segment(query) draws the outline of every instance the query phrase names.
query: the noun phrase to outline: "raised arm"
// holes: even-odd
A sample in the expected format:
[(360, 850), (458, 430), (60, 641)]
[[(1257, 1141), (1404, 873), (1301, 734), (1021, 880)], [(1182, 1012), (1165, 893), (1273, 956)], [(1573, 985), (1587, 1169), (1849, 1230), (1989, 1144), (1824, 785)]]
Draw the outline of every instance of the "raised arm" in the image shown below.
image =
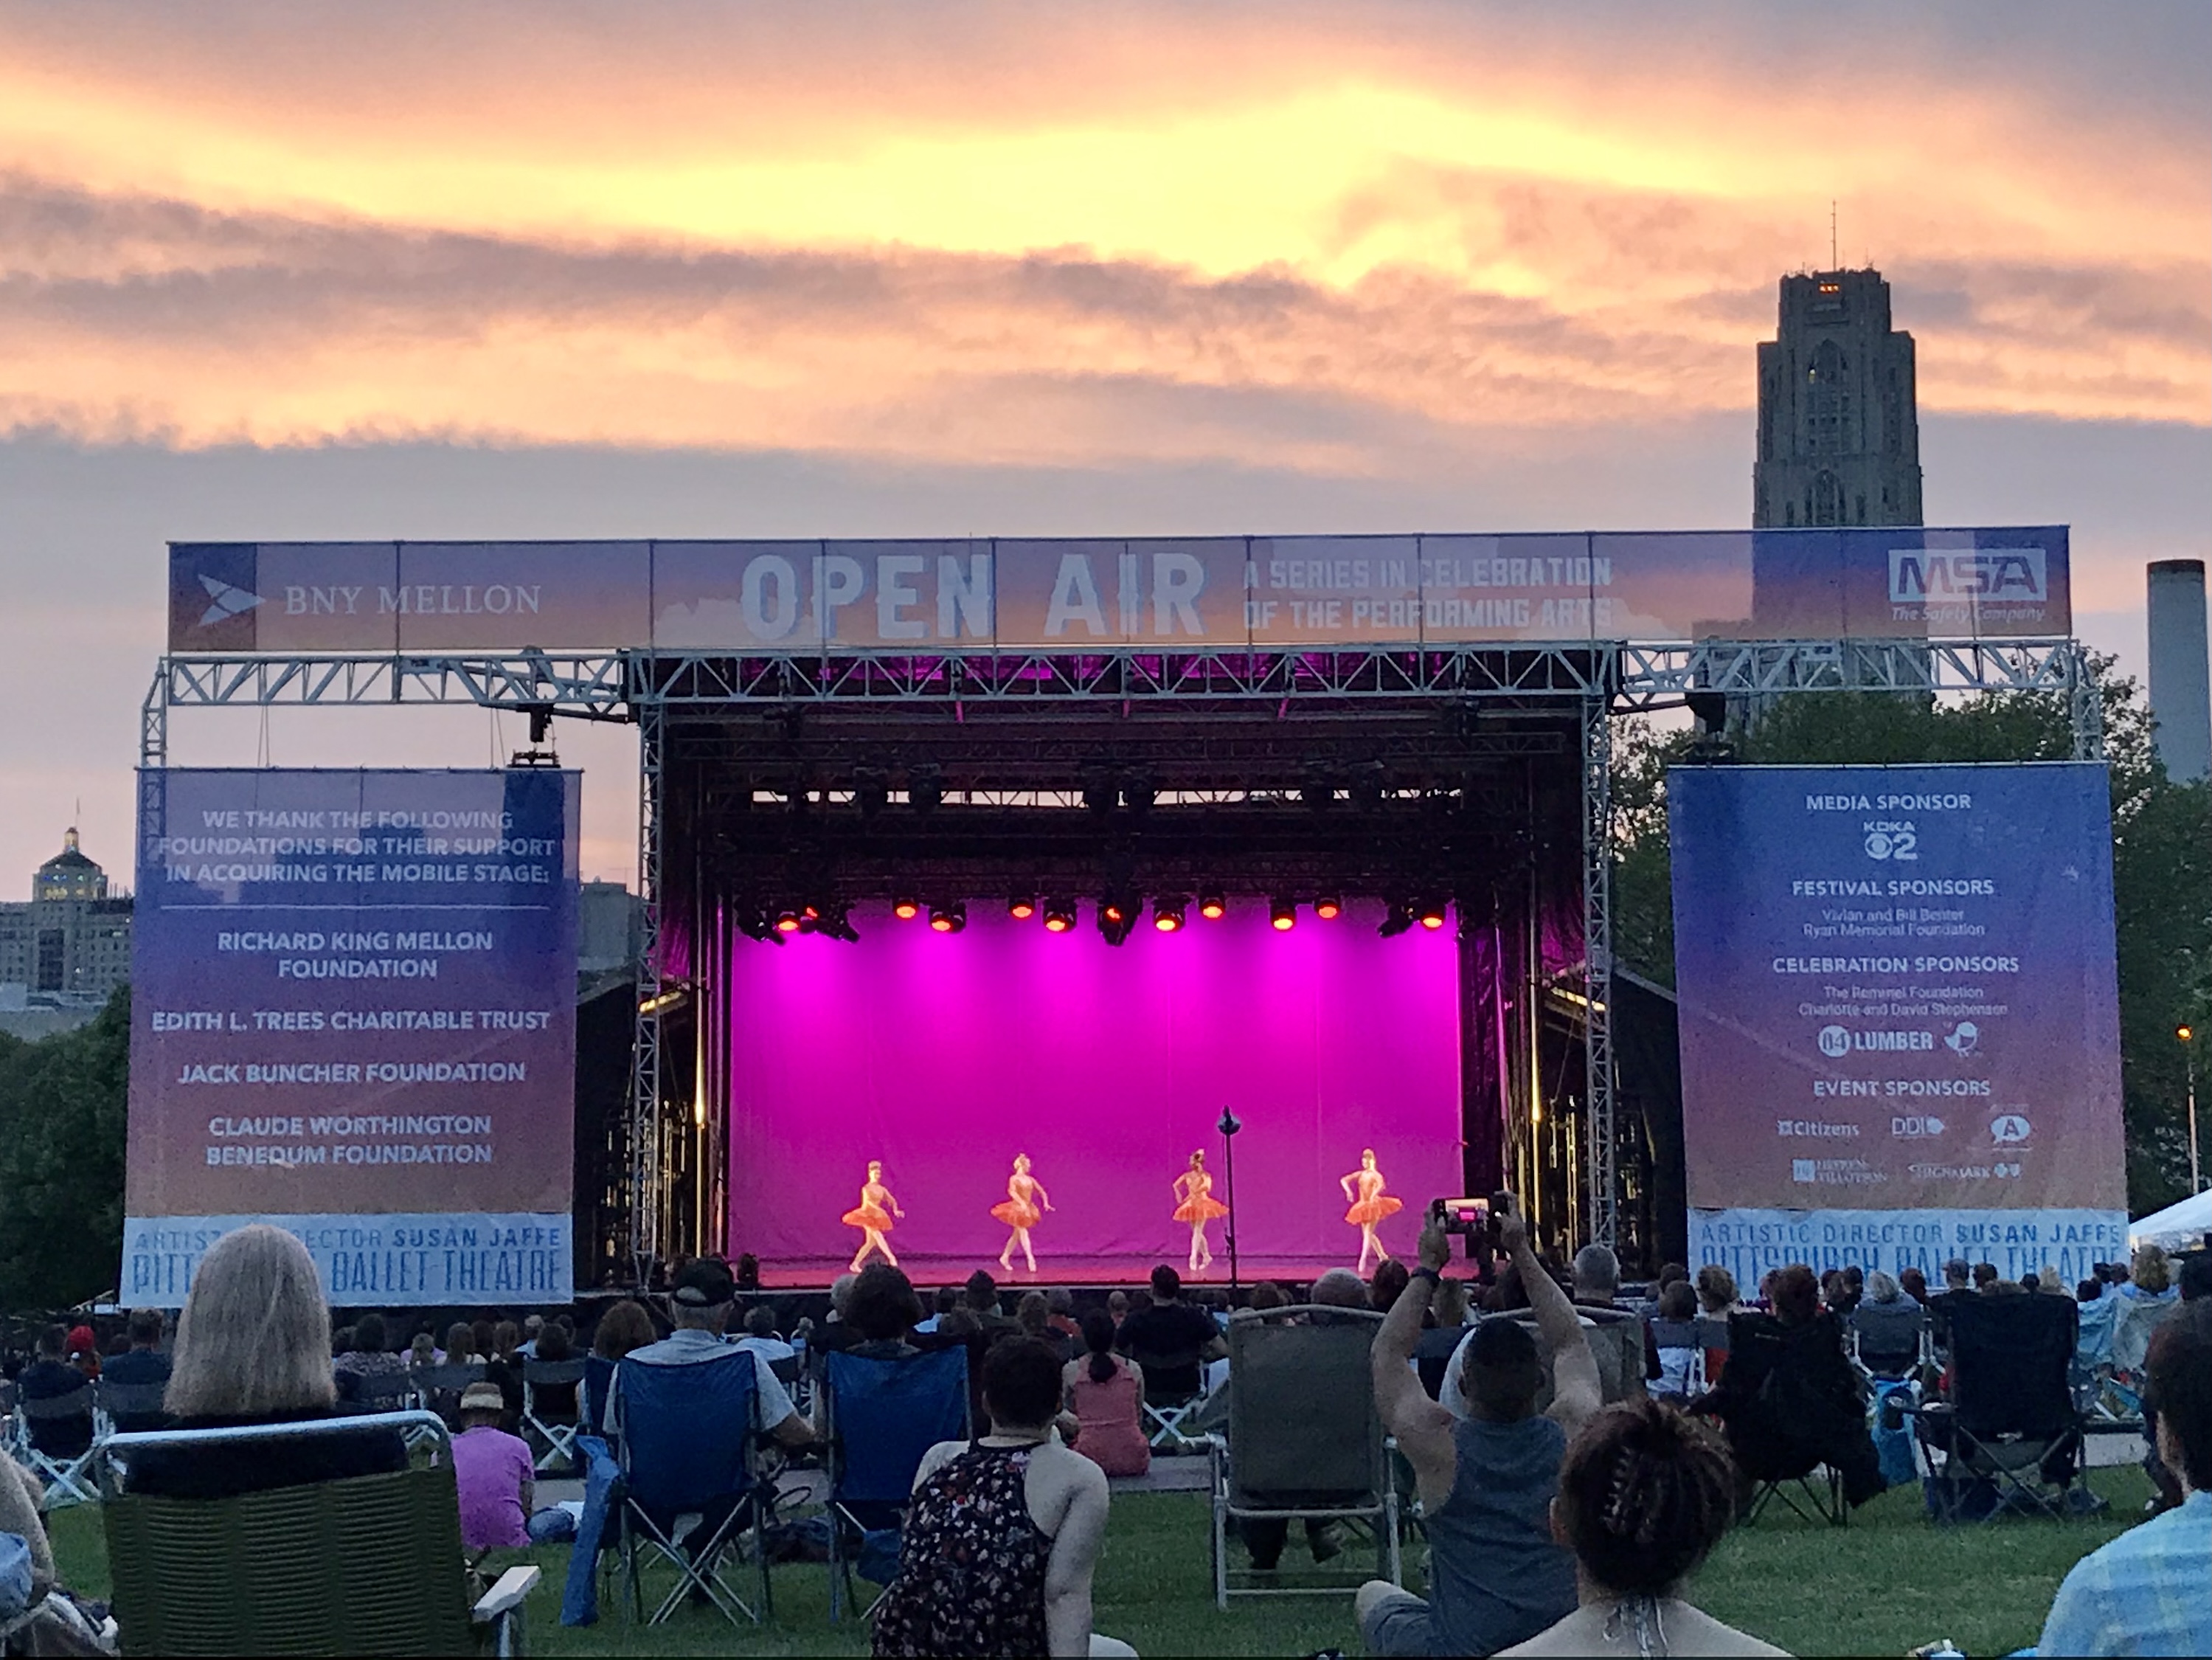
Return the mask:
[[(1371, 1347), (1371, 1368), (1378, 1416), (1413, 1468), (1420, 1497), (1432, 1511), (1449, 1499), (1457, 1468), (1451, 1414), (1426, 1395), (1411, 1364), (1432, 1288), (1429, 1276), (1416, 1274), (1389, 1310)], [(1419, 1238), (1420, 1265), (1438, 1274), (1449, 1261), (1449, 1243), (1439, 1220), (1431, 1217)]]
[(1553, 1402), (1548, 1414), (1571, 1435), (1602, 1405), (1601, 1384), (1595, 1358), (1572, 1303), (1535, 1257), (1528, 1242), (1526, 1221), (1516, 1205), (1501, 1219), (1501, 1240), (1518, 1272), (1553, 1359)]

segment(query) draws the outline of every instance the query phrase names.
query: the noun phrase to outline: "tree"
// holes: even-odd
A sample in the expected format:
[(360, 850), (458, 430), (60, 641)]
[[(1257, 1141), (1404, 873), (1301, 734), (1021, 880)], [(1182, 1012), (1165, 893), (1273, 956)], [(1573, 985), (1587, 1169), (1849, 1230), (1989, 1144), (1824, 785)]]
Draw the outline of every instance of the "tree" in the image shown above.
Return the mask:
[[(2178, 1023), (2206, 1024), (2212, 1009), (2212, 786), (2174, 784), (2156, 759), (2150, 716), (2136, 681), (2118, 675), (2110, 657), (2092, 657), (2104, 708), (2113, 824), (2114, 885), (2124, 1099), (2130, 1207), (2138, 1213), (2181, 1197), (2186, 1190), (2185, 1055), (2173, 1033)], [(1987, 692), (1947, 702), (1927, 697), (1842, 691), (1787, 696), (1737, 741), (1743, 762), (1769, 764), (1894, 764), (2067, 759), (2071, 754), (2071, 725), (2063, 693)], [(1650, 978), (1673, 984), (1673, 927), (1665, 793), (1665, 770), (1688, 757), (1694, 735), (1630, 719), (1616, 741), (1615, 951), (1624, 962)]]
[(126, 1101), (131, 1023), (129, 992), (119, 989), (95, 1019), (77, 1031), (33, 1043), (0, 1037), (0, 1307), (14, 1310), (61, 1309), (99, 1295), (116, 1286), (122, 1239)]

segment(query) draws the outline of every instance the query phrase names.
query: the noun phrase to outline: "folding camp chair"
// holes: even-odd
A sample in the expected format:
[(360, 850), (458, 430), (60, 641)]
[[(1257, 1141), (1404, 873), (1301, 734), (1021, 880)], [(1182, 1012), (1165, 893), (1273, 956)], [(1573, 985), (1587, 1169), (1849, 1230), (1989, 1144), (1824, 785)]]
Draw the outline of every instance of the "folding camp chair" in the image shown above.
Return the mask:
[(459, 1396), (469, 1385), (484, 1380), (488, 1370), (483, 1361), (450, 1362), (414, 1369), (410, 1375), (424, 1408), (440, 1416), (451, 1430), (457, 1423)]
[(97, 1415), (96, 1434), (100, 1439), (118, 1433), (149, 1432), (167, 1426), (164, 1402), (166, 1386), (163, 1383), (119, 1383), (103, 1377), (94, 1381), (94, 1400)]
[(1926, 1315), (1918, 1304), (1902, 1295), (1889, 1304), (1863, 1300), (1852, 1313), (1850, 1322), (1853, 1363), (1867, 1381), (1898, 1382), (1906, 1378), (1921, 1365), (1927, 1349)]
[(611, 1446), (619, 1439), (614, 1426), (609, 1421), (607, 1406), (611, 1385), (616, 1374), (617, 1362), (595, 1354), (586, 1357), (580, 1403), (586, 1433), (604, 1437)]
[(137, 1452), (207, 1444), (234, 1447), (248, 1459), (258, 1446), (301, 1437), (419, 1429), (444, 1453), (445, 1427), (432, 1414), (411, 1412), (220, 1429), (118, 1434), (105, 1444), (101, 1470), (107, 1555), (124, 1653), (156, 1655), (465, 1654), (481, 1648), (500, 1656), (521, 1654), (523, 1602), (541, 1576), (538, 1566), (512, 1567), (471, 1607), (468, 1596), (454, 1478), (449, 1456), (432, 1466), (203, 1500), (129, 1493), (125, 1471)]
[(394, 1370), (358, 1373), (351, 1378), (351, 1405), (361, 1413), (382, 1414), (416, 1410), (422, 1407), (422, 1395), (416, 1377), (406, 1371)]
[[(16, 1405), (17, 1458), (48, 1485), (43, 1504), (48, 1511), (74, 1504), (98, 1502), (91, 1470), (99, 1444), (94, 1383), (89, 1378), (65, 1395), (44, 1398), (20, 1397)], [(84, 1426), (85, 1446), (78, 1451), (51, 1451), (53, 1443), (75, 1440), (64, 1426), (78, 1423)]]
[(862, 1535), (880, 1531), (894, 1511), (902, 1514), (924, 1454), (939, 1442), (968, 1439), (970, 1433), (966, 1350), (954, 1347), (893, 1359), (873, 1359), (842, 1353), (828, 1355), (824, 1370), (827, 1497), (830, 1517), (830, 1620), (840, 1620), (843, 1599), (854, 1597), (848, 1548), (848, 1529)]
[(1227, 1436), (1209, 1438), (1212, 1554), (1217, 1607), (1225, 1609), (1232, 1595), (1353, 1593), (1367, 1576), (1358, 1572), (1343, 1584), (1292, 1586), (1251, 1583), (1251, 1570), (1231, 1572), (1227, 1535), (1232, 1523), (1253, 1521), (1342, 1521), (1372, 1535), (1378, 1574), (1398, 1584), (1402, 1577), (1395, 1472), (1375, 1404), (1370, 1353), (1381, 1314), (1302, 1304), (1285, 1309), (1242, 1312), (1230, 1322)]
[[(1141, 1405), (1149, 1444), (1154, 1450), (1180, 1449), (1194, 1438), (1184, 1432), (1184, 1423), (1204, 1402), (1203, 1366), (1200, 1352), (1194, 1349), (1169, 1353), (1133, 1348), (1127, 1357), (1139, 1366), (1145, 1378), (1145, 1392)], [(1187, 1390), (1168, 1387), (1163, 1380), (1176, 1372), (1196, 1371), (1201, 1379), (1200, 1388)]]
[(1711, 1389), (1717, 1384), (1724, 1372), (1729, 1347), (1728, 1321), (1725, 1317), (1700, 1314), (1695, 1322), (1699, 1359), (1694, 1376), (1696, 1386), (1693, 1394)]
[[(1754, 1523), (1777, 1499), (1803, 1519), (1847, 1526), (1850, 1499), (1879, 1491), (1883, 1484), (1858, 1380), (1844, 1352), (1842, 1330), (1832, 1315), (1822, 1313), (1803, 1324), (1786, 1325), (1768, 1314), (1741, 1313), (1729, 1317), (1729, 1360), (1720, 1384), (1695, 1405), (1697, 1410), (1721, 1419), (1740, 1471), (1752, 1487), (1743, 1520)], [(1847, 1489), (1846, 1475), (1851, 1472), (1865, 1490)]]
[[(614, 1411), (622, 1432), (617, 1456), (623, 1474), (622, 1550), (632, 1616), (650, 1624), (662, 1622), (694, 1592), (706, 1599), (732, 1621), (763, 1622), (771, 1608), (767, 1550), (755, 1549), (758, 1576), (758, 1610), (737, 1596), (720, 1573), (720, 1559), (749, 1520), (763, 1534), (775, 1491), (758, 1476), (753, 1450), (758, 1432), (758, 1395), (752, 1354), (732, 1347), (708, 1359), (670, 1365), (625, 1359), (617, 1367)], [(648, 1618), (645, 1614), (639, 1559), (641, 1550), (674, 1566), (677, 1580)], [(698, 1518), (679, 1545), (679, 1522), (688, 1515)]]
[(2082, 1437), (2081, 1417), (2068, 1378), (2075, 1339), (2074, 1305), (2069, 1298), (2026, 1294), (1983, 1297), (1955, 1304), (1951, 1313), (1952, 1356), (1950, 1399), (1947, 1405), (1923, 1404), (1915, 1413), (1929, 1511), (1941, 1523), (1990, 1518), (2008, 1510), (2065, 1515), (2067, 1493), (2080, 1466)]
[[(534, 1460), (534, 1468), (542, 1473), (559, 1463), (576, 1466), (574, 1440), (580, 1429), (576, 1413), (582, 1404), (581, 1389), (587, 1362), (581, 1359), (550, 1362), (526, 1358), (523, 1369), (523, 1420), (526, 1431), (534, 1431), (546, 1444), (546, 1450)], [(565, 1419), (539, 1399), (538, 1391), (547, 1390), (568, 1402), (570, 1410)]]

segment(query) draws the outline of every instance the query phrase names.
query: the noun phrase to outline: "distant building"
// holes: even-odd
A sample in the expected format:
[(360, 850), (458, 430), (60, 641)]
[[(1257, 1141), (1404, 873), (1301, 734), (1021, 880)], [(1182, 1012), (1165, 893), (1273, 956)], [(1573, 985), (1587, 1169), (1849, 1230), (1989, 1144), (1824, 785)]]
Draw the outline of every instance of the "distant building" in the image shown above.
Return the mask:
[(1758, 344), (1758, 429), (1753, 522), (1753, 527), (1919, 526), (1923, 523), (1917, 441), (1915, 344), (1911, 335), (1892, 327), (1890, 287), (1877, 271), (1868, 269), (1788, 276), (1781, 280), (1778, 338)]
[(82, 852), (75, 827), (66, 831), (63, 849), (33, 873), (30, 901), (0, 903), (0, 1028), (24, 1037), (41, 1036), (84, 1023), (131, 975), (132, 903), (129, 896), (113, 894), (103, 868)]

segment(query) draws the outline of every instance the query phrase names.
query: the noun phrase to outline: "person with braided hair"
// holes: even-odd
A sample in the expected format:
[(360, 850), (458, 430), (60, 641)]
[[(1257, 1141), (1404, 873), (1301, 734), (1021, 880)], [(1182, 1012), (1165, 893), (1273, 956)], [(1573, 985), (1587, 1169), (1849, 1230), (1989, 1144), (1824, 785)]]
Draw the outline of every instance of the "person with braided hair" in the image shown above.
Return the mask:
[(1553, 1537), (1574, 1553), (1578, 1605), (1574, 1612), (1529, 1640), (1501, 1651), (1512, 1656), (1772, 1657), (1786, 1652), (1707, 1615), (1680, 1596), (1680, 1587), (1735, 1522), (1737, 1478), (1733, 1459), (1719, 1434), (1668, 1403), (1645, 1397), (1609, 1406), (1588, 1420), (1567, 1448), (1549, 1515)]

